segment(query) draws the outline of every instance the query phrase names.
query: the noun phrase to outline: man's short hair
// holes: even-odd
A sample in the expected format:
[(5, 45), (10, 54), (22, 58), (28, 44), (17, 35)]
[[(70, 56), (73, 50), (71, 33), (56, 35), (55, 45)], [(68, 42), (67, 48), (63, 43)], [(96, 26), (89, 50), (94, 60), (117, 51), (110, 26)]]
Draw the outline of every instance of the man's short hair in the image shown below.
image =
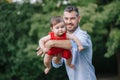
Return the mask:
[(79, 11), (77, 7), (73, 6), (67, 6), (64, 11), (65, 12), (70, 12), (74, 11), (78, 14), (75, 16), (79, 16)]

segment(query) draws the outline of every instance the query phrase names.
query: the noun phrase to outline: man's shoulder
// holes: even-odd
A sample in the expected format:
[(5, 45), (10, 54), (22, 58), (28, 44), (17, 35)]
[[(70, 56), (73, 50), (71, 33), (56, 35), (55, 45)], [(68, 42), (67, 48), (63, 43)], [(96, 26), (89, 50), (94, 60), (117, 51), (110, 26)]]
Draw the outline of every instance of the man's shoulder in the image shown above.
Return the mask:
[(87, 31), (84, 30), (79, 27), (78, 27), (76, 31), (74, 32), (82, 34), (87, 34)]
[(88, 35), (87, 31), (80, 29), (78, 32), (78, 34), (87, 35)]

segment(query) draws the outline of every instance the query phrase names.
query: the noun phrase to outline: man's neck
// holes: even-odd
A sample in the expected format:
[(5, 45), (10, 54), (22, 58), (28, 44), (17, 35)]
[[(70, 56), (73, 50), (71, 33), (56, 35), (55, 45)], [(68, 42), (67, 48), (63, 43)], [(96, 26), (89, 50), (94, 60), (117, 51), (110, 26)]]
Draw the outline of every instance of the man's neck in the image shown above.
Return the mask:
[(72, 34), (74, 32), (67, 31), (67, 33)]

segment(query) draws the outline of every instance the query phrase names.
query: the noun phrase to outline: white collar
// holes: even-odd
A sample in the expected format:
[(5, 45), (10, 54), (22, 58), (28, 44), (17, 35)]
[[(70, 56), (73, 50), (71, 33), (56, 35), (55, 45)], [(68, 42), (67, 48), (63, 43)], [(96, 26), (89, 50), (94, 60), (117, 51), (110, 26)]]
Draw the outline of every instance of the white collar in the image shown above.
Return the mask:
[(78, 26), (74, 32), (73, 33), (73, 34), (77, 34), (81, 29), (80, 30), (80, 26)]

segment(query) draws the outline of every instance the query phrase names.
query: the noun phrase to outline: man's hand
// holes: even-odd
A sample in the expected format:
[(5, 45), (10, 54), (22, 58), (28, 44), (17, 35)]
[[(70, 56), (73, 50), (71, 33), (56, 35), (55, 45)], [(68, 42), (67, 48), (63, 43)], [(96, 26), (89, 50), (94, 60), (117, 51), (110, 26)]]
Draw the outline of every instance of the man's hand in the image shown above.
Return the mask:
[(42, 56), (53, 46), (53, 42), (54, 41), (50, 40), (46, 42), (45, 45), (46, 48), (44, 49), (42, 49), (38, 46), (36, 50), (37, 54), (38, 57), (39, 55)]
[(53, 47), (55, 47), (54, 44), (54, 40), (50, 40), (46, 42), (45, 45), (45, 46), (47, 49), (48, 50)]
[(42, 49), (39, 47), (37, 47), (36, 52), (37, 50), (36, 54), (37, 52), (37, 56), (41, 56), (44, 57), (44, 56), (46, 53), (46, 51), (47, 53), (49, 49), (47, 48)]
[(44, 54), (43, 53), (42, 49), (39, 47), (38, 46), (36, 50), (37, 52), (37, 56)]

